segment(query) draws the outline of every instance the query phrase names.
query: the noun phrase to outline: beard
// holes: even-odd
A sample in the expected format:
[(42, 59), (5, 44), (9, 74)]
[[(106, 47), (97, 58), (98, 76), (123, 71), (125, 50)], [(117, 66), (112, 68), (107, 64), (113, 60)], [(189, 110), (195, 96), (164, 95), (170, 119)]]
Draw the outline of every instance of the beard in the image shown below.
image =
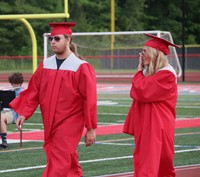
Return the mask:
[(64, 54), (66, 52), (66, 48), (64, 47), (62, 48), (52, 47), (52, 50), (55, 54), (60, 55)]
[(56, 51), (58, 50), (54, 51), (55, 54), (60, 55), (64, 54), (64, 51)]

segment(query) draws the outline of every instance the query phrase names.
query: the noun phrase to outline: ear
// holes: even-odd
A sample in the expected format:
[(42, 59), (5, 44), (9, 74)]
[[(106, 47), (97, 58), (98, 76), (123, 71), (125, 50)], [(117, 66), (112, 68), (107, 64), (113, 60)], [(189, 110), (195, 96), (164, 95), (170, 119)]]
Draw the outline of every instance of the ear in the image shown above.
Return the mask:
[(69, 40), (73, 39), (72, 38), (72, 36), (70, 35), (64, 35), (65, 38)]

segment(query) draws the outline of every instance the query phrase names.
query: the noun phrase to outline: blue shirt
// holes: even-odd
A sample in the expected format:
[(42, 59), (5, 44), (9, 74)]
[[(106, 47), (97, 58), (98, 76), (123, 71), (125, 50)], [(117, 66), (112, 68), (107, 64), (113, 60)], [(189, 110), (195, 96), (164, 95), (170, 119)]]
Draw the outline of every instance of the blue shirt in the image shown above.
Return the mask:
[[(18, 114), (12, 109), (11, 109), (13, 116), (14, 123), (16, 123), (16, 121), (19, 116), (19, 114)], [(16, 88), (15, 91), (14, 89), (16, 97), (19, 96), (19, 95), (22, 91), (22, 87), (18, 87), (20, 88)]]

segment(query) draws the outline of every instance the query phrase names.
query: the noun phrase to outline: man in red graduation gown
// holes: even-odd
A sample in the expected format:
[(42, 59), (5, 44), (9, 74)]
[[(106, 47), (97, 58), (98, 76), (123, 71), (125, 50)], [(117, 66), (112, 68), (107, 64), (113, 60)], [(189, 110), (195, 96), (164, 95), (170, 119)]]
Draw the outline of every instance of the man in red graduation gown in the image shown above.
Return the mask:
[(144, 47), (139, 59), (138, 71), (134, 76), (132, 80), (132, 87), (130, 93), (130, 95), (133, 100), (131, 107), (125, 121), (124, 128), (124, 132), (135, 137), (135, 148), (133, 156), (134, 158), (134, 177), (175, 177), (175, 172), (173, 164), (174, 152), (174, 139), (175, 117), (176, 117), (175, 113), (177, 97), (177, 90), (176, 75), (175, 71), (168, 62), (166, 55), (169, 55), (169, 45), (176, 47), (179, 47), (161, 38), (151, 35), (145, 34), (153, 39), (151, 39), (145, 42)]
[(79, 177), (83, 176), (82, 170), (78, 161), (78, 156), (76, 149), (80, 140), (84, 127), (87, 129), (85, 136), (85, 142), (86, 146), (92, 145), (95, 141), (96, 136), (95, 131), (97, 127), (97, 120), (96, 105), (97, 101), (96, 90), (96, 76), (94, 70), (90, 64), (80, 58), (72, 41), (72, 31), (71, 27), (75, 26), (74, 22), (52, 22), (48, 25), (52, 26), (52, 31), (49, 37), (51, 47), (55, 55), (52, 56), (43, 60), (31, 78), (27, 89), (17, 98), (10, 103), (10, 107), (14, 109), (20, 115), (15, 125), (20, 129), (24, 121), (30, 118), (39, 105), (40, 106), (44, 127), (44, 148), (47, 158), (47, 165), (42, 176), (45, 177)]

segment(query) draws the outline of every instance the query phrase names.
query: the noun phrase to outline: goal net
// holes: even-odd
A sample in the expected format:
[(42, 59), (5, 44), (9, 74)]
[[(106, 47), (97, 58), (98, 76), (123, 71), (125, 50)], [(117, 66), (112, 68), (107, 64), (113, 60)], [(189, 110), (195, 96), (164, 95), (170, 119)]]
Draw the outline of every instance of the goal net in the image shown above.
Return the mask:
[[(164, 31), (137, 31), (135, 32), (98, 32), (76, 33), (72, 33), (73, 42), (77, 45), (78, 53), (87, 61), (92, 64), (97, 73), (113, 73), (111, 74), (118, 73), (133, 73), (133, 70), (137, 68), (138, 63), (139, 53), (143, 48), (143, 43), (149, 39), (144, 33), (152, 34), (165, 39), (173, 43), (173, 40), (170, 32)], [(176, 71), (178, 77), (180, 77), (182, 73), (181, 69), (180, 64), (176, 50), (174, 47), (170, 47), (170, 53), (168, 56), (169, 63), (173, 66)], [(48, 37), (51, 33), (44, 33), (44, 58), (46, 58), (53, 54), (51, 50), (49, 40), (48, 42)]]

